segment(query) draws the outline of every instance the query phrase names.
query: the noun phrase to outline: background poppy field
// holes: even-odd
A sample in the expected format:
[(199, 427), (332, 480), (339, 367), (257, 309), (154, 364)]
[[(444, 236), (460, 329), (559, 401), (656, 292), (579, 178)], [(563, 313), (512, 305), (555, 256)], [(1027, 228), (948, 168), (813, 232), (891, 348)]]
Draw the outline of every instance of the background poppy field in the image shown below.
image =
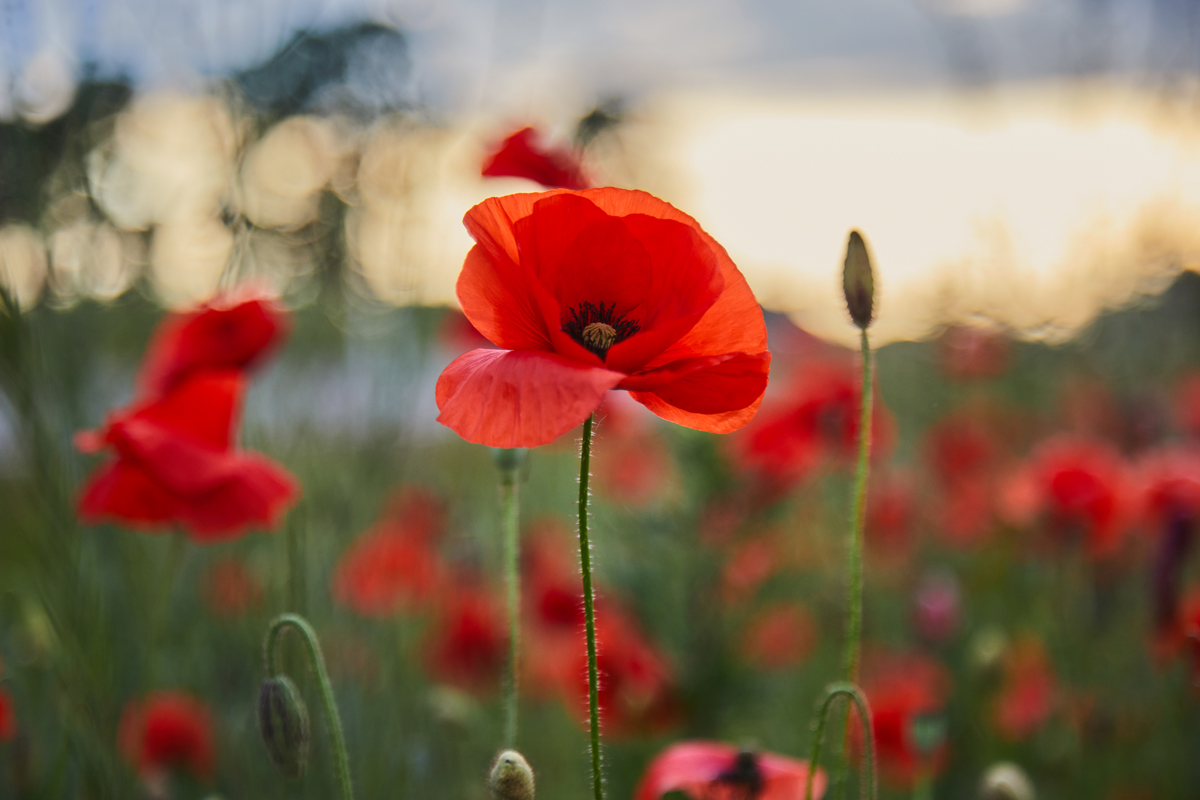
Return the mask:
[[(482, 198), (548, 187), (645, 188), (676, 204), (729, 249), (764, 307), (771, 372), (762, 407), (746, 427), (722, 436), (665, 423), (622, 391), (609, 392), (596, 414), (590, 503), (607, 795), (645, 800), (670, 783), (672, 800), (796, 800), (796, 759), (808, 759), (816, 703), (841, 669), (847, 613), (846, 540), (863, 374), (839, 288), (842, 251), (814, 257), (804, 230), (843, 182), (864, 216), (906, 204), (870, 190), (886, 157), (830, 182), (720, 196), (749, 173), (790, 175), (791, 162), (753, 166), (772, 143), (740, 136), (714, 182), (708, 141), (653, 138), (692, 113), (679, 97), (657, 106), (649, 89), (567, 86), (541, 105), (521, 94), (525, 17), (500, 15), (490, 40), (497, 68), (467, 90), (450, 80), (470, 57), (425, 32), (426, 16), (413, 21), (329, 19), (226, 58), (214, 49), (185, 92), (150, 80), (164, 57), (114, 67), (99, 48), (65, 73), (42, 50), (0, 76), (0, 550), (0, 798), (313, 798), (334, 796), (335, 774), (318, 682), (297, 636), (281, 636), (281, 664), (308, 705), (311, 751), (301, 777), (280, 773), (259, 729), (264, 633), (280, 613), (301, 613), (318, 633), (342, 720), (356, 797), (484, 798), (503, 732), (508, 635), (502, 561), (503, 465), (515, 463), (521, 544), (519, 749), (533, 766), (540, 798), (583, 797), (591, 790), (577, 524), (580, 428), (525, 453), (472, 445), (436, 422), (435, 382), (455, 357), (489, 344), (453, 304), (454, 280), (470, 241), (457, 220)], [(1136, 208), (1088, 241), (1057, 230), (1072, 269), (1055, 281), (1019, 262), (1033, 250), (1017, 212), (980, 261), (912, 278), (913, 241), (939, 241), (940, 229), (861, 231), (874, 248), (878, 342), (866, 531), (863, 647), (859, 681), (871, 703), (882, 798), (1185, 800), (1200, 783), (1200, 576), (1194, 539), (1200, 515), (1200, 299), (1190, 160), (1169, 157), (1159, 176), (1173, 202)], [(985, 44), (1019, 34), (1023, 4), (949, 3), (927, 11), (949, 52), (951, 82), (977, 100), (1021, 70)], [(1148, 29), (1180, 46), (1137, 66), (1174, 122), (1194, 100), (1192, 33), (1170, 28), (1172, 9), (1161, 3)], [(838, 711), (820, 765), (832, 782), (844, 748), (852, 776), (824, 797), (856, 794), (864, 731)], [(981, 187), (958, 178), (925, 194), (960, 205)], [(761, 753), (765, 782), (736, 783), (742, 752)], [(1132, 134), (1107, 162), (1140, 174)], [(668, 775), (671, 757), (697, 758), (685, 780)], [(850, 225), (820, 231), (843, 248)], [(1039, 213), (1079, 200), (1059, 193)]]

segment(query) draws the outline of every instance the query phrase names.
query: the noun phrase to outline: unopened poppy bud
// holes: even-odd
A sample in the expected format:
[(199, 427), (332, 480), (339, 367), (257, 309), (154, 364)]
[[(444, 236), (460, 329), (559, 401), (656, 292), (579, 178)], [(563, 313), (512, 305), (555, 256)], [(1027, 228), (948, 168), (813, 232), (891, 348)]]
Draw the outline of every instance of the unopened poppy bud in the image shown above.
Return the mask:
[(274, 676), (263, 681), (258, 702), (258, 723), (261, 736), (272, 760), (285, 776), (293, 778), (301, 777), (306, 769), (310, 743), (308, 710), (294, 682), (285, 676)]
[(516, 750), (505, 750), (498, 755), (489, 775), (489, 787), (492, 800), (534, 800), (534, 775), (526, 759)]
[(520, 468), (524, 462), (528, 450), (525, 448), (494, 448), (492, 451), (493, 458), (496, 465), (501, 471), (508, 472), (513, 472)]
[(980, 782), (979, 793), (979, 800), (1036, 800), (1036, 792), (1028, 776), (1022, 768), (1012, 762), (999, 762), (988, 768)]
[(854, 230), (850, 234), (847, 248), (843, 274), (843, 289), (849, 313), (855, 325), (864, 330), (871, 324), (873, 317), (874, 281), (871, 262), (864, 239), (858, 231)]

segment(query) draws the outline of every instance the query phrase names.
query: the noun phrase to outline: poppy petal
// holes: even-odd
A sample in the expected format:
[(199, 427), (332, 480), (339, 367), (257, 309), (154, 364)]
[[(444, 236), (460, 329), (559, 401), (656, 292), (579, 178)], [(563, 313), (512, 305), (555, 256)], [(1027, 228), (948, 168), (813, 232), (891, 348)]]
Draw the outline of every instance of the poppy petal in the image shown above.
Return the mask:
[(613, 346), (607, 353), (606, 363), (610, 368), (630, 373), (639, 369), (689, 331), (718, 299), (724, 287), (724, 280), (715, 254), (696, 229), (677, 221), (657, 219), (643, 214), (635, 214), (621, 218), (623, 222), (644, 248), (654, 268), (639, 306), (628, 314), (639, 321), (641, 331), (628, 339)]
[(160, 429), (173, 437), (196, 443), (217, 451), (229, 451), (245, 385), (244, 373), (238, 370), (223, 370), (198, 373), (176, 383), (170, 391), (159, 399), (136, 408), (130, 415), (112, 421), (110, 435), (114, 435), (116, 429), (131, 423), (146, 424)]
[(589, 185), (582, 171), (577, 154), (566, 148), (539, 148), (537, 140), (537, 132), (531, 127), (525, 127), (506, 138), (499, 149), (486, 160), (481, 173), (485, 177), (505, 177), (509, 176), (525, 178), (551, 188), (582, 189)]
[(525, 289), (529, 283), (516, 277), (522, 268), (507, 258), (497, 259), (484, 246), (476, 244), (469, 251), (456, 285), (456, 292), (464, 314), (473, 326), (492, 343), (504, 349), (525, 350), (550, 350), (551, 346), (539, 303), (535, 297)]
[(741, 409), (760, 402), (766, 387), (770, 358), (769, 354), (732, 353), (716, 357), (684, 359), (625, 379), (619, 386), (640, 393), (651, 392), (668, 405), (689, 413), (705, 415), (721, 414)]
[(99, 469), (90, 479), (82, 491), (78, 505), (79, 515), (86, 524), (93, 524), (105, 520), (117, 520), (139, 526), (151, 526), (167, 522), (174, 518), (179, 508), (178, 500), (153, 482), (142, 467), (126, 460), (114, 459)]
[(299, 492), (299, 487), (292, 476), (267, 459), (255, 454), (235, 457), (229, 465), (229, 478), (204, 495), (184, 504), (180, 514), (188, 526), (194, 540), (209, 543), (235, 538), (248, 528), (260, 526), (268, 530), (276, 527), (283, 512), (293, 504)]
[(626, 376), (602, 368), (584, 365), (550, 353), (478, 349), (460, 356), (443, 371), (436, 386), (436, 401), (440, 411), (438, 420), (468, 441), (493, 447), (532, 447), (548, 443), (580, 423), (598, 406), (605, 392), (615, 387)]

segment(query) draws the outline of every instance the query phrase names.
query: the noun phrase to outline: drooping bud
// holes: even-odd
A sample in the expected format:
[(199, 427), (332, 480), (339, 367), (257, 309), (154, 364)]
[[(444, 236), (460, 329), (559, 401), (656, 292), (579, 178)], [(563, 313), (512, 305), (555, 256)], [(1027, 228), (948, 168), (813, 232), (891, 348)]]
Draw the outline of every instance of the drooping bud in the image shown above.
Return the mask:
[(285, 776), (293, 778), (301, 777), (306, 769), (310, 745), (309, 720), (307, 708), (295, 684), (288, 677), (280, 675), (264, 680), (258, 702), (258, 723), (261, 736), (272, 760)]
[(1036, 800), (1036, 793), (1032, 783), (1025, 771), (1020, 766), (1010, 762), (999, 762), (989, 767), (982, 777), (979, 787), (979, 800)]
[(526, 759), (516, 750), (506, 750), (499, 753), (490, 772), (489, 787), (492, 800), (534, 800), (534, 775)]
[(874, 281), (872, 265), (865, 241), (857, 230), (852, 230), (849, 236), (843, 274), (843, 288), (848, 310), (854, 324), (864, 330), (871, 324), (873, 316)]

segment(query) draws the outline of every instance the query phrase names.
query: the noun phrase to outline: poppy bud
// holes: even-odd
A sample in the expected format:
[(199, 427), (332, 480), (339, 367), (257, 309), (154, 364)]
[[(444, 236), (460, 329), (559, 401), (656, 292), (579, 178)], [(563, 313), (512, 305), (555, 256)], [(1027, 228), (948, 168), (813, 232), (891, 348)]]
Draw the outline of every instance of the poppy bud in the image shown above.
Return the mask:
[(525, 448), (493, 448), (492, 453), (495, 464), (501, 471), (508, 472), (513, 472), (520, 468), (524, 462), (528, 450)]
[(308, 711), (303, 699), (294, 683), (285, 676), (274, 676), (263, 681), (258, 702), (258, 723), (261, 736), (272, 760), (285, 776), (293, 778), (301, 777), (306, 769), (310, 743)]
[(489, 787), (492, 800), (534, 800), (534, 775), (526, 759), (516, 750), (505, 750), (498, 754), (489, 776)]
[(872, 323), (873, 313), (874, 281), (871, 262), (864, 239), (858, 231), (854, 230), (850, 233), (847, 248), (843, 274), (843, 289), (850, 316), (855, 325), (864, 330)]
[(1012, 762), (999, 762), (988, 768), (981, 779), (978, 796), (980, 800), (1036, 800), (1036, 792), (1028, 776), (1022, 768)]

